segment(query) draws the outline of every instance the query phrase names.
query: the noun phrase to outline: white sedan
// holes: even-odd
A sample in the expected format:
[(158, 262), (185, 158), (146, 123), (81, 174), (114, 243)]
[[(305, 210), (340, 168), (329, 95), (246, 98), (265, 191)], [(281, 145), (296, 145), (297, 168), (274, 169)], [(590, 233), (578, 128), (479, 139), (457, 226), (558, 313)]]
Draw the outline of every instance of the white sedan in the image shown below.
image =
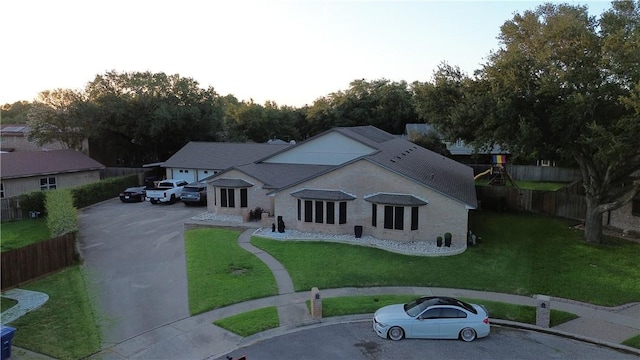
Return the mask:
[(381, 337), (397, 341), (406, 338), (455, 339), (461, 339), (468, 342), (489, 335), (490, 331), (489, 317), (487, 310), (481, 305), (467, 303), (451, 297), (422, 297), (405, 304), (390, 305), (381, 308), (375, 312), (373, 322), (373, 330)]

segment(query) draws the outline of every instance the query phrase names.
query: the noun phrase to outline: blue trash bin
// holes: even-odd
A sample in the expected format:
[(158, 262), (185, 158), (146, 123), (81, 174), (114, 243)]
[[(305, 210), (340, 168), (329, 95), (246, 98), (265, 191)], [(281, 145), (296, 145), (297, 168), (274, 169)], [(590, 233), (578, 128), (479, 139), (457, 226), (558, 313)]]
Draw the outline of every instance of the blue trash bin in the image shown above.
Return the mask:
[(1, 355), (0, 359), (2, 360), (7, 359), (11, 357), (11, 352), (12, 340), (14, 336), (16, 329), (12, 327), (6, 326), (2, 326), (1, 331)]

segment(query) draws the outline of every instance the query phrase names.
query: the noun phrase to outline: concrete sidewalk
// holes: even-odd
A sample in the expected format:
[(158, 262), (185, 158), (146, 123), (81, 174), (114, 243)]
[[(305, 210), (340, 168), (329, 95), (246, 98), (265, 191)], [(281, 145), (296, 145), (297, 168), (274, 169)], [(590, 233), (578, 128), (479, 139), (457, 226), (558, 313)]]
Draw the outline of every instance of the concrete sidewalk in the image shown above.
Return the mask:
[[(122, 342), (95, 355), (95, 359), (132, 359), (218, 358), (237, 349), (265, 339), (313, 327), (334, 324), (340, 322), (371, 321), (372, 314), (346, 316), (321, 319), (312, 319), (306, 307), (306, 301), (310, 299), (310, 292), (294, 292), (293, 282), (282, 264), (270, 255), (250, 244), (250, 237), (257, 229), (249, 227), (238, 238), (239, 245), (265, 262), (274, 274), (280, 295), (239, 303), (168, 324)], [(621, 342), (640, 333), (640, 302), (613, 308), (606, 308), (563, 299), (551, 298), (551, 308), (577, 314), (579, 318), (554, 328), (542, 328), (532, 325), (492, 319), (494, 325), (519, 327), (573, 338), (634, 353), (640, 355), (640, 350), (621, 345)], [(538, 302), (533, 297), (460, 289), (417, 287), (379, 287), (367, 288), (321, 289), (321, 297), (326, 298), (360, 295), (407, 294), (419, 296), (434, 295), (481, 299), (536, 307)], [(243, 338), (214, 325), (213, 321), (267, 306), (277, 306), (281, 327)]]
[[(265, 339), (315, 327), (347, 322), (370, 321), (373, 314), (356, 315), (317, 319), (312, 319), (306, 307), (306, 301), (310, 299), (310, 291), (294, 292), (293, 282), (283, 265), (270, 255), (250, 244), (250, 237), (257, 229), (249, 227), (237, 238), (240, 246), (260, 258), (273, 271), (278, 287), (278, 295), (231, 305), (194, 316), (171, 322), (113, 345), (90, 357), (90, 359), (199, 359), (218, 358), (239, 348), (250, 345)], [(557, 298), (551, 298), (551, 308), (577, 314), (579, 318), (552, 328), (543, 328), (531, 325), (492, 319), (492, 325), (518, 327), (572, 338), (633, 353), (640, 355), (640, 350), (620, 345), (621, 342), (640, 333), (640, 302), (613, 308), (608, 308)], [(419, 296), (434, 295), (470, 298), (522, 305), (537, 306), (537, 302), (533, 297), (460, 289), (425, 287), (378, 287), (364, 288), (320, 289), (322, 298), (362, 295), (403, 294)], [(244, 338), (214, 325), (213, 321), (267, 306), (277, 306), (281, 327)], [(31, 354), (18, 350), (14, 352), (14, 359), (32, 359)]]

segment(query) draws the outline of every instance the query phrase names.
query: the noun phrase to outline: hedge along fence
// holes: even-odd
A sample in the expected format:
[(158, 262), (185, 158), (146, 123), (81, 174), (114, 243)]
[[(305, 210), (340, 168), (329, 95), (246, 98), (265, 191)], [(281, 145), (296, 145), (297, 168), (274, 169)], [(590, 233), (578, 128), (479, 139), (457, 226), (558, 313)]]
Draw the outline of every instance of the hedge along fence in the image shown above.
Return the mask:
[(76, 232), (78, 230), (77, 211), (73, 204), (73, 197), (69, 190), (63, 189), (61, 190), (51, 190), (46, 192), (45, 207), (47, 215), (47, 226), (51, 236), (56, 237), (68, 233)]
[[(73, 197), (73, 205), (78, 209), (118, 196), (121, 191), (125, 188), (138, 185), (139, 180), (137, 175), (122, 176), (124, 177), (111, 178), (69, 189)], [(24, 194), (19, 197), (20, 208), (29, 211), (38, 211), (42, 215), (46, 215), (45, 202), (46, 191), (36, 191), (30, 193)]]

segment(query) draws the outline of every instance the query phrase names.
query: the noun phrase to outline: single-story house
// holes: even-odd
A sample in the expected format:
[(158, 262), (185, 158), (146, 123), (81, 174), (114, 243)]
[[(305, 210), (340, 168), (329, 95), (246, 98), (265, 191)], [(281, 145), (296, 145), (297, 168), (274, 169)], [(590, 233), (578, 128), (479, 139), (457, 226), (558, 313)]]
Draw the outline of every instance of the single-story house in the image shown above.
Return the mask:
[(69, 188), (100, 181), (100, 171), (104, 166), (81, 152), (68, 149), (40, 151), (19, 151), (0, 154), (0, 198), (9, 198), (33, 191)]
[[(40, 146), (35, 143), (28, 140), (27, 137), (29, 130), (29, 126), (22, 124), (2, 124), (0, 127), (0, 150), (5, 152), (22, 151), (33, 151), (56, 150), (60, 150), (66, 148), (60, 142), (54, 141)], [(86, 139), (83, 143), (83, 150), (88, 150), (88, 142)]]
[(230, 167), (254, 162), (259, 159), (279, 151), (290, 146), (290, 144), (272, 143), (235, 143), (213, 142), (190, 142), (182, 148), (167, 160), (159, 165), (165, 169), (165, 178), (181, 179), (190, 182), (199, 181), (226, 169)]
[(335, 128), (247, 164), (234, 166), (213, 176), (208, 182), (208, 210), (219, 214), (238, 215), (247, 219), (249, 212), (258, 207), (269, 213), (275, 224), (281, 218), (287, 229), (334, 234), (355, 234), (362, 229), (362, 235), (404, 242), (433, 240), (448, 233), (452, 233), (452, 243), (466, 246), (468, 226), (468, 211), (477, 208), (477, 201), (472, 168), (416, 145), (401, 137), (393, 135), (372, 126)]
[[(494, 162), (494, 158), (498, 155), (508, 156), (509, 152), (503, 149), (499, 146), (495, 145), (489, 150), (481, 150), (465, 144), (463, 140), (459, 139), (455, 142), (443, 141), (451, 155), (452, 158), (458, 161), (468, 164), (474, 163), (489, 164)], [(424, 135), (431, 133), (435, 133), (442, 137), (432, 125), (427, 123), (411, 123), (405, 125), (405, 136), (412, 142), (417, 136)]]

